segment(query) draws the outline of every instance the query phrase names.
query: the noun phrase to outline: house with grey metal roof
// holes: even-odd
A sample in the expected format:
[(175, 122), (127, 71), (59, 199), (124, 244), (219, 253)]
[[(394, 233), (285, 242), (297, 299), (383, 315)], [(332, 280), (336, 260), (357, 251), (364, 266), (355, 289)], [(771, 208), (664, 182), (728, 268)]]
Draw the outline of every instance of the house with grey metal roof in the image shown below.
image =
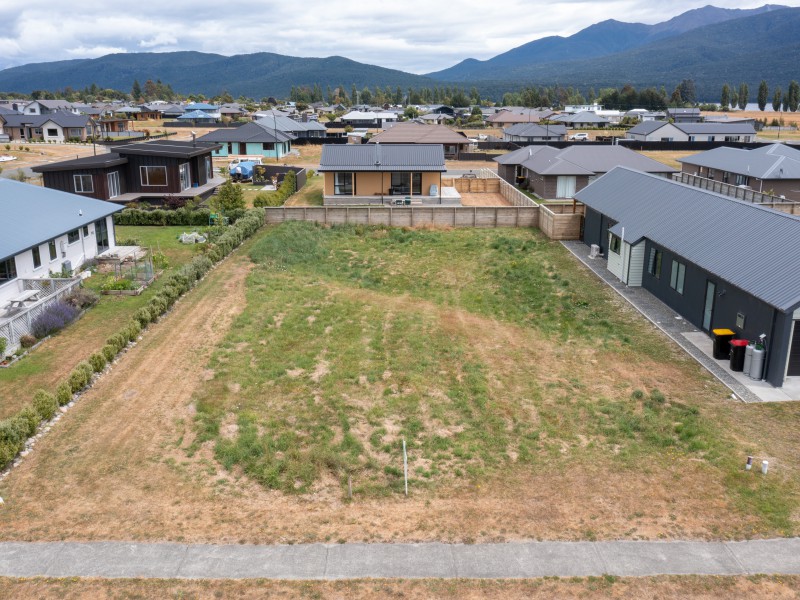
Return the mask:
[(32, 167), (34, 172), (42, 173), (45, 187), (73, 193), (86, 197), (121, 203), (144, 200), (155, 203), (162, 203), (167, 196), (187, 199), (196, 197), (207, 198), (224, 182), (223, 178), (213, 176), (212, 152), (220, 148), (220, 144), (208, 144), (167, 140), (148, 141), (117, 146), (114, 152)]
[(4, 116), (3, 132), (7, 134), (11, 140), (23, 141), (41, 141), (62, 143), (69, 140), (85, 140), (92, 135), (92, 122), (88, 116), (62, 112), (55, 112), (42, 115), (12, 114)]
[(567, 131), (566, 126), (562, 124), (548, 124), (542, 125), (535, 123), (519, 123), (503, 129), (503, 140), (513, 142), (538, 142), (563, 141), (566, 139)]
[(696, 142), (750, 142), (755, 139), (756, 133), (751, 123), (745, 122), (678, 123), (657, 121), (641, 122), (626, 132), (626, 138), (641, 141)]
[(791, 200), (800, 201), (800, 150), (783, 144), (773, 144), (749, 150), (726, 147), (721, 147), (679, 159), (683, 172), (728, 184), (748, 187), (756, 191), (784, 197)]
[(294, 135), (273, 127), (273, 119), (269, 118), (245, 123), (246, 124), (236, 127), (220, 128), (198, 138), (197, 141), (201, 143), (212, 143), (218, 146), (214, 151), (214, 157), (236, 157), (240, 158), (251, 157), (264, 157), (278, 159), (290, 153), (292, 141), (296, 139)]
[(583, 111), (573, 114), (564, 113), (550, 117), (549, 120), (565, 124), (569, 127), (577, 129), (594, 128), (604, 128), (611, 124), (610, 120), (594, 112), (588, 111)]
[(548, 199), (570, 198), (601, 175), (620, 165), (663, 176), (669, 176), (677, 170), (619, 145), (614, 146), (577, 144), (563, 149), (555, 148), (551, 146), (528, 146), (493, 159), (498, 163), (498, 175), (509, 183), (522, 186), (541, 198)]
[[(0, 179), (0, 336), (8, 339), (10, 352), (17, 347), (20, 336), (29, 332), (30, 320), (47, 304), (54, 300), (66, 289), (78, 285), (79, 280), (50, 279), (51, 273), (74, 272), (87, 261), (116, 246), (112, 215), (123, 208), (117, 205), (89, 198), (6, 179)], [(22, 312), (25, 318), (14, 318)]]
[(762, 333), (766, 336), (767, 354), (764, 378), (774, 386), (782, 386), (787, 377), (800, 378), (800, 217), (791, 215), (666, 179), (620, 167), (603, 176), (574, 196), (586, 206), (583, 239), (587, 245), (596, 244), (608, 258), (608, 269), (628, 286), (642, 286), (698, 328), (710, 333), (715, 328), (732, 329), (740, 339), (757, 340)]
[(703, 121), (703, 117), (701, 115), (700, 109), (695, 107), (688, 108), (667, 108), (666, 113), (668, 121), (670, 119), (675, 123), (699, 123)]
[(442, 173), (446, 171), (444, 151), (441, 144), (375, 144), (323, 145), (319, 171), (324, 175), (324, 190), (323, 195), (325, 204), (443, 204), (460, 205), (460, 195), (452, 188), (442, 189)]

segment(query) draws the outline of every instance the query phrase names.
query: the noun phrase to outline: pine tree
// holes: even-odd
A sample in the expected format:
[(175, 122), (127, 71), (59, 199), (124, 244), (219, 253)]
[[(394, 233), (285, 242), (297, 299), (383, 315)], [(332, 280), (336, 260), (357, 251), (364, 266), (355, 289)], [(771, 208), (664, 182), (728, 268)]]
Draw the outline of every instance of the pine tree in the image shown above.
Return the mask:
[(135, 79), (133, 83), (132, 90), (131, 94), (134, 101), (138, 101), (141, 97), (142, 93), (141, 87), (138, 79)]
[(797, 111), (798, 107), (798, 103), (800, 103), (800, 85), (797, 81), (793, 80), (790, 84), (788, 89), (787, 96), (788, 110), (792, 112)]
[(768, 99), (768, 86), (766, 81), (762, 80), (759, 86), (757, 100), (760, 111), (764, 112)]

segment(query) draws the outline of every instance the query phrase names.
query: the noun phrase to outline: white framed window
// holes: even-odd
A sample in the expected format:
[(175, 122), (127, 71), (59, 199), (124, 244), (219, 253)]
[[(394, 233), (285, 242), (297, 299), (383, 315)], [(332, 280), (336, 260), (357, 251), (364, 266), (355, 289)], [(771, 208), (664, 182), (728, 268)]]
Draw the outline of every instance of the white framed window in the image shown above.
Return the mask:
[(80, 233), (78, 229), (76, 229), (71, 231), (67, 233), (68, 239), (68, 244), (72, 244), (78, 242), (80, 239)]
[(94, 193), (93, 184), (93, 180), (91, 175), (73, 175), (74, 184), (74, 188), (76, 193)]
[(167, 186), (167, 170), (166, 166), (140, 166), (141, 184), (144, 186)]
[(120, 189), (119, 172), (115, 172), (107, 173), (108, 194), (110, 199), (120, 195)]

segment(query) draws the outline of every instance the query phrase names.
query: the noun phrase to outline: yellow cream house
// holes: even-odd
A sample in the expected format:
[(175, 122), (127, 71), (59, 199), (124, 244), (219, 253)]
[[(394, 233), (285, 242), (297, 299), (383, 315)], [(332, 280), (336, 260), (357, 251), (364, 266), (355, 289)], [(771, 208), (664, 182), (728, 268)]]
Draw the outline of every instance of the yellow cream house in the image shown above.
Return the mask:
[(323, 145), (319, 171), (324, 175), (324, 201), (325, 205), (368, 204), (460, 204), (460, 197), (451, 198), (448, 190), (442, 193), (442, 173), (446, 171), (443, 146), (439, 144), (398, 144), (384, 145), (379, 143), (360, 145)]

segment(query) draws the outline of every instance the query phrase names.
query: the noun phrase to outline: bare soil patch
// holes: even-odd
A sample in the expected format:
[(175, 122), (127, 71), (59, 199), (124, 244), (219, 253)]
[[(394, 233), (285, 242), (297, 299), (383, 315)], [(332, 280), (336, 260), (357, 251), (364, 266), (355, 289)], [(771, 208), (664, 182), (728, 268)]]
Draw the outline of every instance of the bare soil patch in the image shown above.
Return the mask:
[(473, 193), (461, 192), (461, 203), (465, 206), (512, 206), (500, 193)]

